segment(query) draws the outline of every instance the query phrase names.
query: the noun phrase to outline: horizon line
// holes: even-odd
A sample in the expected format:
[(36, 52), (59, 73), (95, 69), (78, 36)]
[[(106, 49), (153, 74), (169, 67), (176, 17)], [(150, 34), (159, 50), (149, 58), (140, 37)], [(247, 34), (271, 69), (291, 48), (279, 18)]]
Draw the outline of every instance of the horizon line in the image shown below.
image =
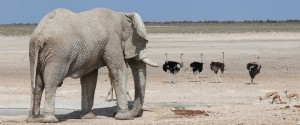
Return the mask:
[[(274, 20), (268, 19), (266, 20), (238, 20), (240, 21), (234, 20), (215, 20), (193, 21), (188, 20), (174, 21), (144, 21), (144, 23), (159, 23), (163, 24), (174, 23), (275, 23), (290, 22), (290, 23), (292, 22), (297, 23), (295, 22), (299, 23), (300, 21), (299, 19), (295, 19), (281, 20)], [(17, 23), (13, 22), (15, 23), (6, 23), (0, 24), (1, 25), (35, 25), (39, 23), (20, 23), (22, 22)]]

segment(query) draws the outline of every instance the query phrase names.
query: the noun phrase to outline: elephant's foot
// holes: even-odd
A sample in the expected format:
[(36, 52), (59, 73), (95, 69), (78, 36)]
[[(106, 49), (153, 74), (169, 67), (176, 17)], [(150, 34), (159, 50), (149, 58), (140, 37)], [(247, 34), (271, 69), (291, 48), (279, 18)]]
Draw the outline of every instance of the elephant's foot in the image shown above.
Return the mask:
[(136, 117), (142, 117), (143, 113), (143, 109), (139, 110), (138, 112), (134, 112), (134, 110), (131, 110), (131, 114), (133, 114), (135, 118)]
[(40, 115), (28, 115), (26, 119), (26, 122), (31, 123), (36, 123), (41, 122), (41, 120), (42, 116)]
[(143, 109), (139, 111), (137, 115), (134, 116), (136, 117), (142, 117), (143, 115)]
[(44, 115), (42, 118), (42, 122), (47, 123), (57, 123), (58, 121), (58, 119), (53, 115)]
[(35, 123), (57, 123), (58, 121), (58, 119), (53, 115), (45, 115), (43, 116), (39, 115), (30, 115), (26, 118), (26, 122)]
[(133, 120), (134, 118), (128, 110), (119, 110), (115, 116), (115, 119), (120, 120)]
[(89, 113), (82, 113), (80, 116), (81, 119), (95, 119), (97, 117), (91, 112), (87, 112)]

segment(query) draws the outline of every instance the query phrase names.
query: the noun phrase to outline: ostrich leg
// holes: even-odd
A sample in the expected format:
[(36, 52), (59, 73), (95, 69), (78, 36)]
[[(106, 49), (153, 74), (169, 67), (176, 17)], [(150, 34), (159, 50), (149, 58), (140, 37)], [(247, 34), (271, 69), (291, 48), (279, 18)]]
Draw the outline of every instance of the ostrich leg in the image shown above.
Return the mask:
[(175, 84), (177, 79), (175, 75), (177, 75), (178, 72), (176, 70), (172, 77), (174, 78), (171, 80), (175, 80), (171, 82), (174, 84)]
[(127, 90), (127, 94), (131, 102), (132, 99), (131, 96), (130, 96), (128, 91)]
[(169, 70), (167, 70), (168, 76), (168, 83), (171, 84), (171, 74)]
[(217, 74), (215, 74), (215, 82), (217, 83), (218, 82), (217, 78)]
[[(110, 94), (111, 96), (111, 101), (113, 101), (113, 88), (112, 85), (110, 90), (111, 91), (109, 91), (107, 96), (105, 100), (106, 102), (108, 97)], [(130, 100), (132, 100), (131, 96), (130, 96), (128, 91), (127, 90), (127, 94)]]
[(111, 85), (110, 91), (109, 91), (107, 96), (105, 100), (106, 102), (108, 97), (111, 93), (112, 94), (111, 99), (112, 101), (113, 99), (113, 87)]
[(195, 79), (196, 75), (197, 74), (194, 74), (193, 81), (194, 82), (196, 81), (196, 77)]
[(218, 76), (219, 83), (222, 83), (222, 80), (219, 73)]
[(199, 81), (199, 72), (197, 72), (197, 84)]
[(221, 84), (222, 81), (220, 76), (221, 72), (220, 70), (222, 69), (219, 69), (218, 74), (218, 79)]
[(253, 82), (253, 78), (251, 78), (251, 84), (255, 84)]
[(114, 91), (113, 93), (114, 89), (112, 87), (111, 92), (111, 101), (113, 101), (113, 97)]
[(176, 73), (172, 75), (172, 84), (175, 84), (176, 80), (176, 76), (175, 75)]

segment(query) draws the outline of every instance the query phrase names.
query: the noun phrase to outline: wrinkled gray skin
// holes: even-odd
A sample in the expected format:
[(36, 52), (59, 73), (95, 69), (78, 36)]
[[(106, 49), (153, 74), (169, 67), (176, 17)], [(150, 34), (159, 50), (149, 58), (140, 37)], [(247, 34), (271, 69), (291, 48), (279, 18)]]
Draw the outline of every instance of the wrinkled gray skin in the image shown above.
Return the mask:
[[(138, 53), (146, 47), (147, 37), (145, 27), (138, 14), (134, 13), (114, 12), (107, 9), (95, 9), (80, 13), (74, 13), (65, 9), (57, 9), (45, 16), (35, 30), (31, 37), (29, 49), (32, 91), (30, 110), (27, 120), (29, 122), (59, 122), (54, 115), (55, 101), (55, 95), (57, 88), (61, 86), (65, 77), (80, 78), (82, 89), (82, 111), (81, 118), (94, 118), (95, 116), (91, 111), (93, 106), (94, 96), (97, 80), (98, 70), (100, 67), (107, 66), (109, 71), (109, 75), (117, 97), (117, 103), (118, 111), (114, 118), (124, 120), (133, 119), (134, 117), (141, 116), (143, 112), (142, 108), (144, 100), (146, 79), (146, 64), (138, 59)], [(127, 64), (131, 67), (134, 78), (135, 90), (135, 97), (133, 109), (129, 111), (128, 106), (128, 102), (126, 97), (127, 87), (126, 78), (127, 80), (126, 72)], [(40, 104), (43, 91), (45, 89), (45, 96), (44, 113), (40, 115)]]

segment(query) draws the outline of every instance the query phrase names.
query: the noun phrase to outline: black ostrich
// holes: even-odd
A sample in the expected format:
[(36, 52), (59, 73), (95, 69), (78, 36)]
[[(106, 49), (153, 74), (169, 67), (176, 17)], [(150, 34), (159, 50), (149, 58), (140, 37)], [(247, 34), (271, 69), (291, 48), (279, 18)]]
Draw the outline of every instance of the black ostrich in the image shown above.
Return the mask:
[(201, 71), (202, 73), (203, 68), (203, 64), (202, 59), (203, 54), (201, 52), (200, 56), (201, 58), (201, 62), (197, 62), (195, 61), (190, 64), (190, 66), (192, 69), (193, 73), (197, 75), (196, 77), (197, 79), (196, 81), (198, 82), (198, 76)]
[(223, 63), (219, 62), (211, 62), (210, 67), (211, 70), (214, 71), (215, 75), (216, 82), (222, 82), (220, 76), (220, 72), (223, 73), (224, 73), (225, 64), (224, 63), (224, 52), (222, 52), (223, 56)]
[[(167, 53), (165, 54), (166, 56), (166, 60), (164, 65), (163, 66), (163, 70), (171, 75), (171, 74), (175, 75), (181, 70), (179, 69), (183, 67), (183, 63), (182, 59), (183, 53), (181, 53), (180, 58), (181, 58), (181, 62), (180, 63), (178, 62), (172, 61), (168, 61)], [(174, 83), (175, 82), (171, 81), (170, 77), (169, 79), (169, 83), (172, 83), (170, 82)]]
[[(251, 84), (255, 84), (253, 83), (253, 79), (254, 79), (256, 75), (260, 73), (261, 65), (260, 65), (256, 62), (251, 62), (247, 64), (247, 68), (249, 72), (249, 74), (251, 78)], [(258, 58), (259, 60), (259, 57)]]

